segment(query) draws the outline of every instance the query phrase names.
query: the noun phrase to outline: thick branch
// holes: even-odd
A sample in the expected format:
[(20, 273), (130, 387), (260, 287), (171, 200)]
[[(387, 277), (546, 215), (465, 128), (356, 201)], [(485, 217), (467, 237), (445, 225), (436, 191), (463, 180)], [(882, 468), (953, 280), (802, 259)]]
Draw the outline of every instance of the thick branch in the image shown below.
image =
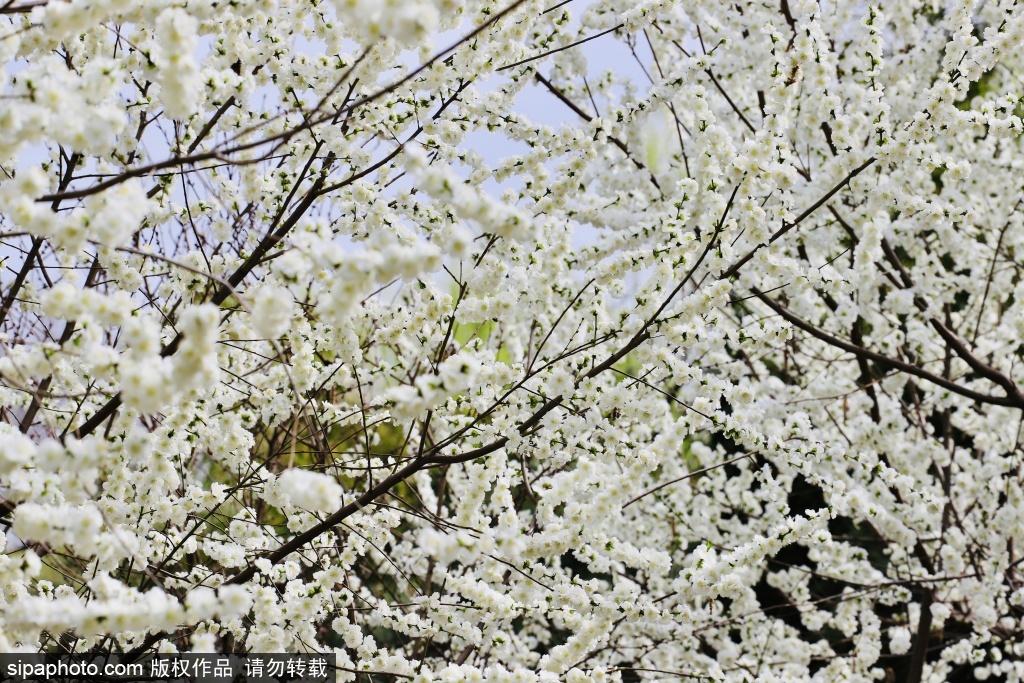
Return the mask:
[(1024, 408), (1024, 403), (1015, 396), (1000, 397), (971, 390), (956, 383), (929, 372), (917, 366), (874, 352), (833, 336), (805, 321), (755, 287), (751, 289), (757, 297), (774, 311), (792, 324), (831, 346), (879, 363), (883, 363), (907, 373), (921, 378), (967, 398), (986, 404)]

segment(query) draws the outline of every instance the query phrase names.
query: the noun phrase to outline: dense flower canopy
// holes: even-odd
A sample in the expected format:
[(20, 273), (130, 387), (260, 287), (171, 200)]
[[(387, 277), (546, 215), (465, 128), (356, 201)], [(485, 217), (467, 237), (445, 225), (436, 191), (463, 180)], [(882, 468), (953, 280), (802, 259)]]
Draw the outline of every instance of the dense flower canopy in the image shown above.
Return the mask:
[(0, 519), (8, 531), (0, 565), (0, 652), (324, 652), (336, 655), (338, 679), (503, 682), (1024, 680), (1024, 283), (1016, 253), (1024, 249), (1024, 8), (1008, 0), (217, 0), (12, 0), (0, 3), (0, 345)]

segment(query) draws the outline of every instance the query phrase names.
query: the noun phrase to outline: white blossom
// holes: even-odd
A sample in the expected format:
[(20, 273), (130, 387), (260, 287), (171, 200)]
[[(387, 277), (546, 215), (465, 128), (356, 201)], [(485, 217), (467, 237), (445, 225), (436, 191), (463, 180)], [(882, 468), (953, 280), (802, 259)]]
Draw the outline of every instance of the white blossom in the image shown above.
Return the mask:
[(336, 480), (328, 475), (301, 469), (294, 468), (284, 471), (276, 480), (277, 488), (287, 501), (302, 508), (314, 511), (332, 511), (341, 505), (342, 488)]

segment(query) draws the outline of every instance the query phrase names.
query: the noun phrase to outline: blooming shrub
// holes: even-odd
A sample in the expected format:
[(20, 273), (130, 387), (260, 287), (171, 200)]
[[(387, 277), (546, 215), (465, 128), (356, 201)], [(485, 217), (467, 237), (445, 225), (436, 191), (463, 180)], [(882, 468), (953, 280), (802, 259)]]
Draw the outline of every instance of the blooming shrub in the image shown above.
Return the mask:
[[(823, 681), (1024, 680), (1024, 488), (1021, 435), (1024, 376), (1022, 121), (1024, 10), (1011, 0), (912, 1), (518, 0), (15, 0), (0, 4), (0, 256), (0, 518), (9, 531), (0, 561), (0, 650), (143, 654), (213, 648), (226, 652), (310, 651), (335, 653), (338, 680), (495, 681)], [(627, 56), (610, 71), (587, 63), (605, 52)]]

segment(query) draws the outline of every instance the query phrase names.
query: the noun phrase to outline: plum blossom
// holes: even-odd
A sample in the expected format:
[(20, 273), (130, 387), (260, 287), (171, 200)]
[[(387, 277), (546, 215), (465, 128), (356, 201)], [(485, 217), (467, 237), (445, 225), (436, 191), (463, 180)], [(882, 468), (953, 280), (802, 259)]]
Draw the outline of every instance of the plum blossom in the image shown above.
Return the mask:
[(670, 678), (725, 681), (1024, 680), (1022, 413), (1024, 406), (1021, 151), (1024, 13), (1012, 0), (875, 2), (384, 0), (182, 2), (18, 0), (0, 5), (0, 516), (0, 651), (123, 653), (315, 651), (331, 659), (338, 680), (617, 683)]

